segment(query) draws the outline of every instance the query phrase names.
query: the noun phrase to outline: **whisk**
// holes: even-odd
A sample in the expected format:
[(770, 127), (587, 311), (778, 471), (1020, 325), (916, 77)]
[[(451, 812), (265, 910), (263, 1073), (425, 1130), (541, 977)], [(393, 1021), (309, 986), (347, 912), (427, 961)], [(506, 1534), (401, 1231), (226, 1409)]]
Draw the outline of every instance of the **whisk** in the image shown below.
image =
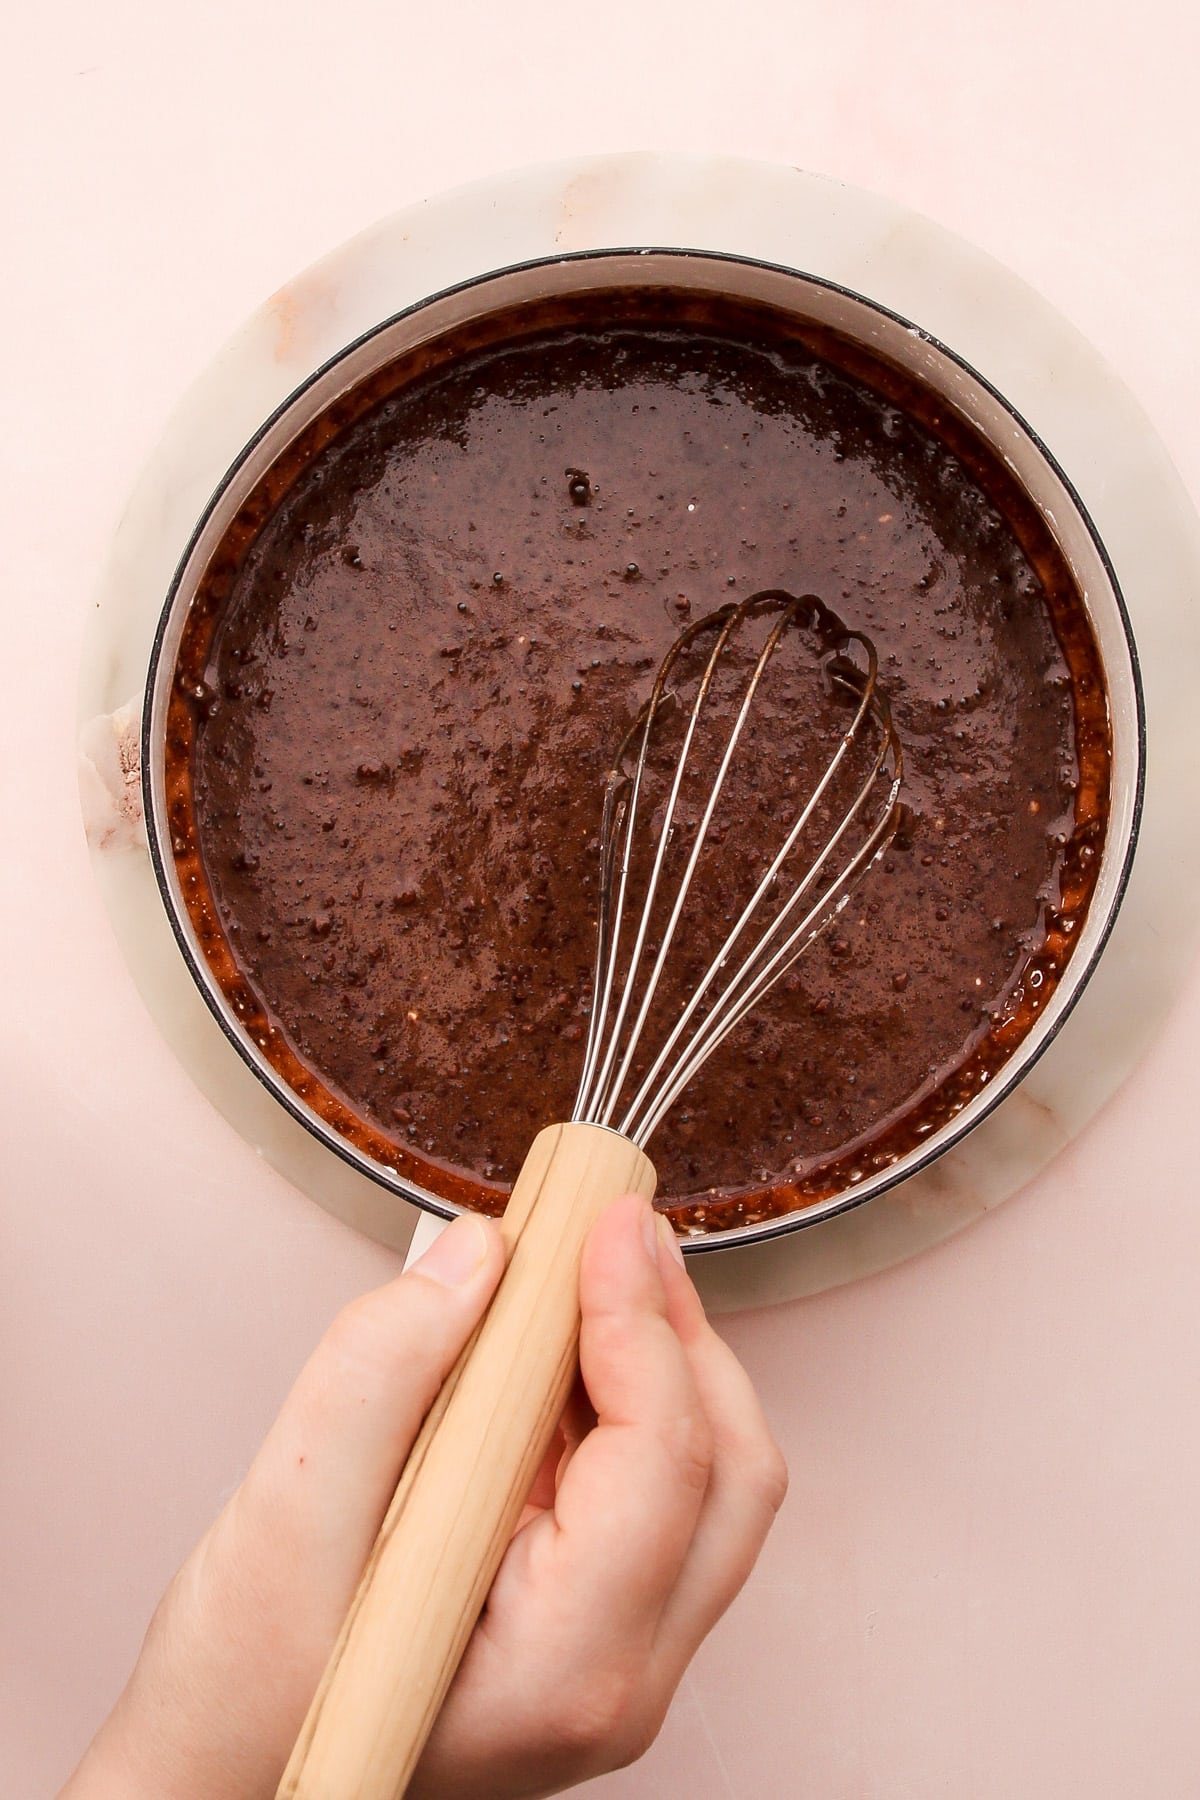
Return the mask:
[[(779, 983), (837, 914), (894, 837), (901, 817), (902, 754), (870, 639), (842, 623), (818, 598), (771, 588), (689, 624), (669, 650), (607, 778), (600, 834), (600, 894), (593, 992), (579, 1088), (570, 1122), (540, 1131), (517, 1178), (502, 1224), (510, 1259), (488, 1313), (440, 1393), (409, 1458), (278, 1792), (279, 1800), (396, 1800), (404, 1793), (556, 1428), (575, 1374), (579, 1333), (578, 1275), (584, 1240), (603, 1209), (622, 1192), (653, 1198), (658, 1178), (642, 1147), (715, 1049)], [(731, 818), (730, 772), (753, 757), (755, 695), (791, 644), (800, 647), (799, 674), (822, 683), (830, 742), (809, 741), (812, 776), (789, 803), (787, 790), (770, 795), (787, 820), (773, 852), (745, 845), (747, 859), (761, 866), (744, 900), (723, 906), (728, 928), (682, 1005), (673, 1010), (666, 973), (680, 949), (692, 963), (703, 926), (702, 866), (713, 854), (718, 907), (726, 901), (727, 835), (747, 825)]]

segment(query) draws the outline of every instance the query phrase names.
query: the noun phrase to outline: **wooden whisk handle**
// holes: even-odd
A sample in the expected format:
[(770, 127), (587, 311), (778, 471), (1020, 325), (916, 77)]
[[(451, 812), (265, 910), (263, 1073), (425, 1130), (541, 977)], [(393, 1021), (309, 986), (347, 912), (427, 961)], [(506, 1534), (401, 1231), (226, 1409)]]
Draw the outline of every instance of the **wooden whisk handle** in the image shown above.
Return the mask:
[(516, 1183), (503, 1222), (510, 1260), (487, 1315), (450, 1376), (413, 1447), (333, 1652), (278, 1789), (278, 1800), (398, 1800), (404, 1793), (483, 1605), (567, 1398), (576, 1368), (579, 1330), (578, 1278), (584, 1239), (607, 1204), (627, 1191), (653, 1198), (657, 1177), (648, 1159), (626, 1138), (601, 1126), (570, 1124), (547, 1127), (536, 1137)]

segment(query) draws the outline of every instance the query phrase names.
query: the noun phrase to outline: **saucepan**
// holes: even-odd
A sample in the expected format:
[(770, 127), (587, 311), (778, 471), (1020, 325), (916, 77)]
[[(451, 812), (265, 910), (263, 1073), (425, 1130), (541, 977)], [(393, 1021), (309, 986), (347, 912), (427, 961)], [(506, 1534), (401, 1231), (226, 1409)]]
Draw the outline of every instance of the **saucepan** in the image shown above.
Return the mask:
[(1145, 765), (1144, 711), (1136, 648), (1113, 567), (1084, 504), (1044, 443), (983, 373), (920, 328), (864, 295), (812, 275), (748, 258), (694, 251), (637, 247), (567, 255), (501, 269), (435, 294), (381, 322), (313, 374), (262, 426), (229, 468), (196, 526), (165, 598), (149, 666), (142, 720), (142, 774), (144, 809), (155, 876), (178, 946), (194, 981), (228, 1040), (278, 1102), (330, 1150), (385, 1188), (435, 1214), (451, 1217), (457, 1207), (414, 1183), (338, 1130), (285, 1081), (235, 1012), (197, 939), (172, 855), (164, 756), (168, 702), (184, 626), (213, 553), (262, 477), (333, 403), (396, 360), (443, 336), (527, 303), (641, 287), (726, 297), (783, 311), (808, 326), (830, 330), (917, 382), (1004, 462), (1040, 514), (1073, 574), (1097, 646), (1106, 685), (1111, 735), (1110, 812), (1096, 888), (1074, 952), (1037, 1021), (986, 1087), (913, 1149), (849, 1187), (791, 1213), (698, 1236), (686, 1245), (691, 1252), (708, 1252), (804, 1230), (831, 1216), (864, 1205), (941, 1157), (1006, 1100), (1055, 1038), (1101, 957), (1126, 887), (1137, 838)]

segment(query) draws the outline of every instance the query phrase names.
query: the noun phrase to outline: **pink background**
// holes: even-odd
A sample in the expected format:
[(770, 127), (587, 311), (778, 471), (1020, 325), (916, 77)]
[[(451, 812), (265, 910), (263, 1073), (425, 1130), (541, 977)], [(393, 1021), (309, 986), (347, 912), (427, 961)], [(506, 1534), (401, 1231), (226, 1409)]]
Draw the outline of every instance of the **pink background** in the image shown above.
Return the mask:
[[(13, 686), (3, 714), (4, 1029), (0, 1034), (5, 1186), (0, 1372), (0, 1790), (18, 1800), (54, 1792), (119, 1687), (160, 1587), (239, 1475), (302, 1357), (339, 1303), (392, 1269), (395, 1260), (300, 1198), (235, 1136), (173, 1062), (137, 998), (94, 891), (77, 813), (74, 680), (91, 588), (124, 500), (180, 393), (262, 298), (332, 245), (395, 207), (476, 175), (569, 153), (627, 148), (719, 150), (799, 164), (879, 190), (971, 238), (1030, 280), (1100, 347), (1143, 402), (1195, 495), (1200, 493), (1195, 336), (1200, 27), (1183, 4), (841, 4), (646, 5), (373, 6), (67, 4), (10, 22), (3, 151), (5, 624)], [(1154, 1051), (1087, 1133), (1021, 1196), (949, 1245), (891, 1273), (815, 1300), (726, 1322), (728, 1333), (758, 1381), (793, 1470), (792, 1497), (750, 1588), (702, 1652), (649, 1759), (589, 1790), (605, 1800), (1128, 1800), (1193, 1800), (1200, 1789), (1198, 1566), (1200, 1218), (1191, 1158), (1200, 973), (1193, 969)]]

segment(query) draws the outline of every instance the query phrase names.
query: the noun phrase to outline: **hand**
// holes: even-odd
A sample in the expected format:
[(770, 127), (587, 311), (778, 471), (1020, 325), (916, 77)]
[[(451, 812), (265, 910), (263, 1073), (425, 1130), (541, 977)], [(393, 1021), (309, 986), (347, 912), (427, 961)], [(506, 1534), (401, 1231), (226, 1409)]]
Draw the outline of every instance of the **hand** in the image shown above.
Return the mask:
[[(668, 1226), (632, 1195), (614, 1204), (589, 1237), (580, 1278), (582, 1395), (569, 1408), (409, 1790), (410, 1800), (533, 1800), (631, 1761), (651, 1744), (691, 1655), (747, 1578), (786, 1487), (786, 1474), (747, 1376), (707, 1322)], [(157, 1611), (127, 1690), (59, 1800), (271, 1800), (420, 1421), (495, 1289), (504, 1261), (498, 1229), (471, 1215), (454, 1222), (412, 1269), (341, 1313), (306, 1366), (240, 1488), (175, 1578)]]

